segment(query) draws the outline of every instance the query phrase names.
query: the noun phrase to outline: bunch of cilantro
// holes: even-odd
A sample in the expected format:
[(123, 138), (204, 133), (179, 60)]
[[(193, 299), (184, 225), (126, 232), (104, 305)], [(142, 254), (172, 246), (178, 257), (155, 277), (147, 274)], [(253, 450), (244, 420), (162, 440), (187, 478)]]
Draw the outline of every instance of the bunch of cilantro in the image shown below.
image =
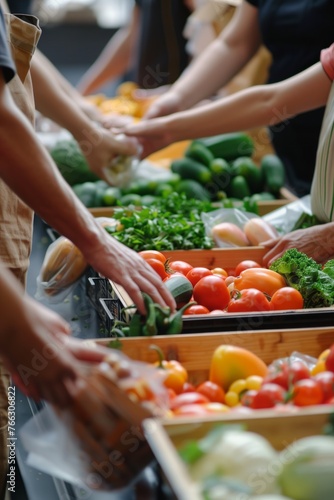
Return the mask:
[(149, 250), (156, 250), (160, 251), (181, 249), (185, 250), (194, 249), (209, 249), (213, 247), (213, 240), (206, 235), (205, 227), (201, 217), (201, 212), (207, 212), (217, 209), (210, 202), (193, 199), (187, 199), (184, 194), (173, 193), (167, 198), (158, 199), (154, 204), (138, 210), (133, 207), (116, 207), (112, 217), (120, 221), (116, 227), (107, 227), (106, 230), (122, 243), (136, 251)]
[(279, 273), (286, 279), (288, 285), (293, 287), (301, 293), (304, 299), (304, 308), (315, 308), (328, 307), (334, 304), (334, 259), (330, 260), (323, 266), (319, 264), (314, 260), (296, 249), (293, 248), (286, 251), (281, 257), (277, 259), (271, 264), (270, 269)]

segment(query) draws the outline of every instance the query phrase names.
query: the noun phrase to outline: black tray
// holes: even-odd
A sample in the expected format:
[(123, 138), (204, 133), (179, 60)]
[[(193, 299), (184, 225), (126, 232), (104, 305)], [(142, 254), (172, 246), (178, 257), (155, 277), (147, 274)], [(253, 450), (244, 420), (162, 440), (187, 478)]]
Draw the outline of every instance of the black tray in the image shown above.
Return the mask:
[[(212, 333), (217, 332), (282, 329), (291, 329), (329, 327), (334, 326), (334, 308), (325, 308), (321, 309), (313, 309), (255, 313), (257, 312), (236, 314), (232, 313), (214, 316), (205, 315), (187, 316), (183, 316), (183, 328), (182, 333)], [(110, 281), (97, 275), (95, 271), (90, 268), (87, 272), (86, 292), (92, 305), (96, 310), (105, 327), (105, 335), (109, 336), (115, 320), (129, 321), (131, 314), (127, 311), (123, 312), (122, 309), (126, 304), (122, 303), (119, 297), (113, 288)]]

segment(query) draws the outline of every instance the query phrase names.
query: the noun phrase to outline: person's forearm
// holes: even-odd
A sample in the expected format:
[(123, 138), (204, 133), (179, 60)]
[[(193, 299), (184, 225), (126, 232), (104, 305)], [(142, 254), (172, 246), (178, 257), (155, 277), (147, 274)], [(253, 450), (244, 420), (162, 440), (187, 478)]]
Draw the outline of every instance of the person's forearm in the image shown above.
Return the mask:
[(84, 98), (78, 91), (60, 72), (42, 52), (36, 49), (32, 60), (31, 69), (31, 74), (34, 82), (36, 69), (41, 65), (45, 70), (50, 78), (76, 103), (80, 106), (83, 102)]
[(200, 101), (213, 95), (222, 87), (226, 84), (238, 73), (257, 51), (261, 43), (260, 34), (257, 21), (257, 9), (244, 2), (242, 6), (237, 9), (232, 19), (219, 37), (208, 46), (189, 66), (171, 88), (170, 92), (177, 94), (179, 98), (180, 105), (180, 109), (188, 109)]
[(268, 125), (272, 126), (288, 120), (297, 114), (323, 106), (327, 100), (331, 83), (319, 63), (300, 74), (278, 84), (264, 85), (249, 88), (206, 105), (182, 112), (163, 118), (165, 129), (174, 141), (195, 138), (248, 129)]
[(81, 110), (78, 103), (74, 99), (73, 95), (67, 92), (60, 84), (53, 72), (49, 73), (49, 64), (43, 64), (43, 59), (37, 58), (32, 65), (32, 77), (34, 89), (35, 107), (43, 115), (49, 118), (62, 127), (70, 131), (77, 141), (87, 140), (87, 134), (90, 135), (93, 133), (94, 125), (90, 119)]
[(0, 177), (37, 213), (60, 233), (72, 240), (83, 252), (89, 253), (89, 249), (93, 247), (100, 235), (100, 228), (80, 202), (69, 186), (62, 177), (45, 148), (37, 141), (33, 128), (18, 109), (12, 100), (8, 89), (4, 86), (2, 91), (8, 95), (2, 108), (2, 115), (0, 123)]
[(128, 26), (120, 29), (111, 39), (96, 60), (80, 80), (77, 86), (78, 90), (84, 95), (88, 95), (93, 93), (102, 87), (105, 83), (123, 75), (129, 69), (133, 55), (133, 52), (138, 34), (138, 25), (140, 13), (135, 6), (131, 22)]

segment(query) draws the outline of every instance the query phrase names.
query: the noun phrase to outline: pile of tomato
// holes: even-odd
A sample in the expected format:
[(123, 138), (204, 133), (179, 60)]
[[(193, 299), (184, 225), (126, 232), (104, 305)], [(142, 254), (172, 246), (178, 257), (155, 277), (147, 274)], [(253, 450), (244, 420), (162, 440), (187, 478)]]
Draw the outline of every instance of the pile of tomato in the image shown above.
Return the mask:
[(146, 250), (139, 253), (159, 275), (163, 281), (170, 279), (181, 274), (189, 280), (193, 287), (193, 295), (192, 300), (198, 304), (191, 306), (185, 311), (184, 315), (207, 314), (216, 314), (279, 310), (302, 309), (304, 304), (303, 298), (299, 291), (286, 285), (284, 278), (276, 272), (263, 267), (257, 262), (253, 260), (242, 260), (234, 269), (225, 269), (217, 267), (213, 269), (197, 266), (195, 267), (182, 260), (169, 261), (162, 252), (154, 250)]
[(220, 345), (213, 354), (208, 379), (197, 385), (192, 384), (184, 367), (177, 361), (163, 361), (159, 366), (163, 369), (166, 376), (164, 382), (169, 394), (169, 406), (172, 416), (198, 416), (236, 411), (247, 412), (260, 409), (276, 409), (282, 411), (296, 410), (301, 407), (326, 404), (334, 405), (334, 344), (329, 348), (323, 351), (315, 362), (305, 361), (302, 355), (276, 360), (268, 366), (257, 356), (247, 349), (231, 345)]

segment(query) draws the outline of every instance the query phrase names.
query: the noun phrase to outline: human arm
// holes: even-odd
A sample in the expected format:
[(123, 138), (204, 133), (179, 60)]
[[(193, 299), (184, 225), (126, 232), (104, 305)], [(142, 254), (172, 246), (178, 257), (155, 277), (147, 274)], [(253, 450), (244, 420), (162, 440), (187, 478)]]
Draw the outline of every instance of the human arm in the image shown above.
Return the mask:
[(282, 82), (271, 84), (251, 87), (206, 105), (189, 110), (127, 126), (122, 131), (129, 135), (137, 137), (144, 147), (143, 157), (173, 142), (224, 133), (249, 129), (266, 125), (273, 126), (278, 123), (288, 121), (292, 116), (324, 105), (328, 97), (331, 83), (320, 62), (301, 73)]
[(295, 248), (311, 257), (319, 263), (324, 263), (334, 258), (334, 222), (330, 222), (325, 224), (320, 224), (309, 228), (297, 230), (289, 233), (280, 238), (270, 240), (262, 243), (268, 250), (263, 259), (263, 265), (268, 266), (290, 248)]
[[(44, 95), (46, 95), (44, 106), (44, 114), (48, 113), (48, 108), (52, 103), (52, 95), (48, 94), (49, 90), (43, 89), (45, 82), (48, 86), (48, 82), (45, 81), (45, 73), (48, 77), (48, 80), (56, 84), (59, 90), (63, 91), (77, 107), (91, 119), (97, 122), (103, 122), (104, 117), (96, 105), (85, 98), (57, 69), (46, 56), (36, 49), (31, 64), (31, 72), (34, 88), (35, 91), (42, 86), (42, 90), (44, 90)], [(35, 95), (35, 100), (39, 97)], [(40, 73), (43, 71), (42, 76)]]
[(261, 37), (258, 19), (258, 10), (247, 2), (243, 2), (237, 9), (232, 19), (222, 32), (187, 68), (167, 92), (153, 102), (146, 114), (146, 119), (165, 115), (190, 108), (204, 99), (213, 96), (215, 92), (226, 84), (238, 73), (257, 51), (261, 44)]
[(81, 78), (77, 86), (78, 90), (84, 95), (89, 95), (100, 89), (104, 84), (114, 79), (123, 75), (129, 68), (132, 62), (133, 50), (135, 46), (138, 34), (138, 30), (140, 19), (140, 9), (135, 5), (130, 22), (127, 26), (120, 28), (110, 40), (94, 63)]
[[(102, 178), (106, 180), (104, 169), (109, 166), (113, 158), (118, 154), (137, 154), (137, 144), (117, 140), (110, 131), (100, 126), (88, 117), (81, 107), (81, 103), (77, 100), (75, 100), (76, 90), (72, 93), (62, 86), (59, 82), (58, 74), (53, 70), (47, 59), (45, 61), (41, 54), (37, 54), (37, 59), (35, 59), (35, 54), (33, 59), (32, 74), (35, 102), (36, 108), (45, 116), (49, 118), (62, 127), (70, 131), (77, 141), (83, 152), (92, 171)], [(101, 115), (101, 123), (104, 118)]]
[[(34, 131), (30, 124), (14, 103), (0, 72), (0, 133), (1, 137), (0, 148), (0, 176), (21, 199), (61, 234), (70, 239), (82, 252), (86, 260), (98, 272), (104, 276), (115, 281), (124, 287), (141, 312), (145, 310), (141, 291), (146, 292), (155, 301), (163, 305), (167, 304), (174, 309), (175, 305), (174, 301), (159, 277), (145, 261), (137, 254), (113, 238), (102, 228), (85, 208), (62, 177), (47, 151), (36, 138)], [(87, 138), (87, 148), (90, 143)]]

